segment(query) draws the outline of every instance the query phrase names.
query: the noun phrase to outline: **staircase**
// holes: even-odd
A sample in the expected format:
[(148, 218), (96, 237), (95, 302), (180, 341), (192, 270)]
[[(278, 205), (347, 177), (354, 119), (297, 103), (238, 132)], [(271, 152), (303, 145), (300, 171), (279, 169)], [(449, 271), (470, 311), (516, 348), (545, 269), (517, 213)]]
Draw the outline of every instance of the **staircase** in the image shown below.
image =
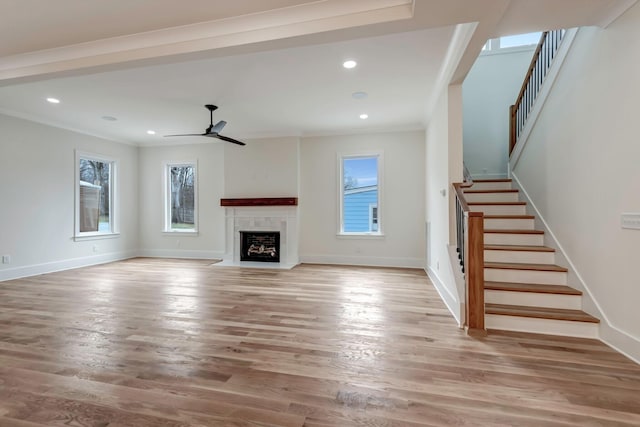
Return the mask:
[(544, 232), (535, 228), (534, 216), (526, 214), (526, 202), (519, 201), (518, 190), (511, 188), (511, 179), (494, 180), (475, 180), (472, 187), (464, 189), (464, 196), (471, 211), (480, 211), (484, 213), (484, 263), (485, 323), (487, 329), (495, 329), (594, 338), (598, 336), (598, 319), (582, 311), (582, 292), (567, 286), (567, 269), (555, 264), (555, 250), (544, 245)]

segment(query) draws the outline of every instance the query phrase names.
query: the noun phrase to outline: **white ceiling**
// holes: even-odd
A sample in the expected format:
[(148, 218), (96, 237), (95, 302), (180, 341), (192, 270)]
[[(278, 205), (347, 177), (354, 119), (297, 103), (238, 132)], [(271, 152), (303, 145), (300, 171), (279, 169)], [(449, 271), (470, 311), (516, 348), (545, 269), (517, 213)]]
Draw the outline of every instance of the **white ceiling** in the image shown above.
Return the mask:
[[(411, 0), (238, 0), (232, 1), (190, 0), (186, 3), (169, 0), (111, 0), (105, 3), (82, 0), (0, 0), (0, 38), (11, 42), (0, 45), (0, 112), (115, 140), (140, 145), (211, 141), (205, 138), (162, 138), (162, 134), (203, 132), (210, 118), (203, 105), (210, 102), (220, 106), (213, 119), (229, 122), (223, 134), (236, 138), (301, 135), (416, 128), (424, 126), (427, 107), (437, 94), (448, 59), (463, 57), (454, 67), (457, 77), (464, 77), (487, 37), (575, 25), (605, 25), (634, 2), (627, 0), (539, 0), (534, 10), (527, 0), (417, 0), (413, 6)], [(451, 53), (455, 24), (477, 22), (473, 36), (458, 57)], [(340, 64), (351, 57), (360, 63), (354, 70), (344, 70)], [(351, 93), (365, 90), (370, 96), (364, 100), (354, 100)], [(44, 102), (49, 95), (62, 100), (57, 106)], [(364, 122), (357, 117), (364, 111), (371, 117)], [(100, 118), (106, 115), (119, 119), (113, 123)], [(148, 128), (157, 131), (156, 137), (145, 134)]]

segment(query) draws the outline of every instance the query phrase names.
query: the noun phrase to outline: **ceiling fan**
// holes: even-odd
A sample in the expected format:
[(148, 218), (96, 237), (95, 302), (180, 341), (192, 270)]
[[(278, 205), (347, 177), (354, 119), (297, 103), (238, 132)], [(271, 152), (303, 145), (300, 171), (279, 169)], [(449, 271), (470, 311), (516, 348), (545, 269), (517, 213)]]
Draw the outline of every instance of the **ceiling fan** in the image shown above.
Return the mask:
[(245, 143), (229, 137), (222, 135), (219, 133), (224, 127), (227, 123), (226, 121), (222, 120), (215, 124), (215, 127), (213, 124), (213, 113), (218, 107), (214, 105), (208, 104), (204, 106), (209, 110), (210, 114), (210, 126), (206, 129), (204, 133), (198, 134), (187, 134), (165, 135), (165, 137), (188, 136), (203, 136), (215, 138), (225, 141), (244, 146)]

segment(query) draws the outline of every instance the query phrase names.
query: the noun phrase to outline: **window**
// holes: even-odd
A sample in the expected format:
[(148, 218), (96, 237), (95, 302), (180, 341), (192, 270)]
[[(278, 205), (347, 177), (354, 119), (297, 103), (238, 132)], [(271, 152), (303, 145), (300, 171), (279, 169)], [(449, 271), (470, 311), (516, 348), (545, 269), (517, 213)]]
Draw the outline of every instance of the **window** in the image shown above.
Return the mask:
[(339, 235), (382, 235), (380, 212), (380, 204), (382, 189), (381, 175), (382, 167), (382, 154), (373, 154), (371, 155), (356, 155), (340, 156), (339, 160), (340, 164), (340, 200)]
[(97, 237), (116, 234), (115, 209), (114, 197), (115, 191), (116, 164), (114, 160), (95, 155), (76, 152), (76, 209), (75, 238), (92, 237)]
[(369, 218), (369, 231), (376, 232), (378, 231), (378, 208), (375, 204), (370, 204), (369, 209), (370, 213)]
[(197, 170), (195, 162), (191, 163), (167, 163), (165, 169), (165, 192), (166, 196), (165, 201), (165, 232), (180, 232), (193, 233), (197, 232)]
[(482, 49), (483, 53), (497, 52), (503, 49), (528, 47), (537, 45), (539, 43), (542, 33), (540, 32), (533, 32), (535, 33), (530, 33), (507, 36), (488, 40)]

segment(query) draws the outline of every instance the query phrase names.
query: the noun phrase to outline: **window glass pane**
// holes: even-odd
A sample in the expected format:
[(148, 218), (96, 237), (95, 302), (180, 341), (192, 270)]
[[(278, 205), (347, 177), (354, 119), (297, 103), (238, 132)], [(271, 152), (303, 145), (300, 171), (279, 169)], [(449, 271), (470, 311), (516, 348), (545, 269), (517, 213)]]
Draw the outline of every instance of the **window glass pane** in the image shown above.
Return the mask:
[(378, 231), (378, 216), (377, 212), (378, 202), (378, 157), (365, 157), (343, 158), (343, 210), (342, 214), (343, 232), (365, 232)]
[(170, 204), (170, 230), (195, 230), (195, 168), (192, 166), (169, 166)]
[(532, 45), (537, 45), (540, 39), (542, 32), (536, 32), (534, 33), (530, 33), (510, 36), (500, 37), (500, 48), (505, 48), (521, 46)]
[(81, 157), (79, 167), (79, 175), (80, 179), (79, 186), (79, 232), (103, 232), (108, 233), (112, 231), (111, 222), (111, 202), (110, 198), (111, 164), (107, 162), (83, 158)]

